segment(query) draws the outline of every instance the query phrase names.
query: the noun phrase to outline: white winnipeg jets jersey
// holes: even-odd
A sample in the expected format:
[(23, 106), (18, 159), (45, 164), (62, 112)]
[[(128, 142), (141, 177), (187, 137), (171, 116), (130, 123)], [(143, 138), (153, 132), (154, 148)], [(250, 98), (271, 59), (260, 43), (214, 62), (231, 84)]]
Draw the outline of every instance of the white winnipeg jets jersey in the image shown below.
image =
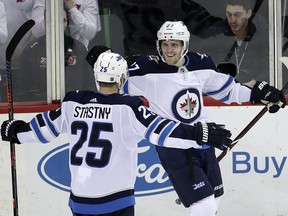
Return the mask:
[(251, 89), (234, 81), (233, 77), (225, 74), (218, 73), (214, 64), (210, 57), (204, 54), (189, 52), (185, 57), (185, 65), (181, 67), (171, 66), (165, 63), (157, 56), (147, 56), (138, 58), (135, 63), (130, 66), (129, 70), (130, 74), (129, 79), (124, 88), (125, 93), (142, 96), (148, 100), (150, 109), (162, 117), (171, 119), (188, 124), (193, 124), (199, 121), (208, 121), (208, 117), (203, 104), (203, 94), (210, 96), (217, 100), (228, 104), (232, 102), (240, 103), (250, 101)]
[(68, 133), (69, 139), (69, 161), (71, 176), (71, 193), (69, 203), (74, 212), (85, 214), (102, 214), (118, 210), (134, 204), (134, 185), (136, 177), (137, 159), (137, 145), (141, 140), (145, 138), (150, 142), (158, 145), (179, 148), (183, 148), (200, 147), (191, 140), (195, 140), (195, 127), (164, 119), (153, 113), (144, 106), (143, 102), (140, 98), (127, 95), (117, 94), (106, 95), (88, 91), (76, 91), (67, 93), (60, 108), (36, 115), (30, 122), (19, 128), (17, 132), (17, 137), (21, 143), (34, 142), (46, 143), (54, 139), (61, 133)]

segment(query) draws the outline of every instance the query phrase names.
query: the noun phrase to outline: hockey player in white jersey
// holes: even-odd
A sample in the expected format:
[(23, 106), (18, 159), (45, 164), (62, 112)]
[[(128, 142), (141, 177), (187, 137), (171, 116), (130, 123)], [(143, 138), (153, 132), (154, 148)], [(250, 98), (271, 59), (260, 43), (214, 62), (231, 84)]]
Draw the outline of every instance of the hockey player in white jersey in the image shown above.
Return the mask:
[(225, 129), (223, 125), (212, 123), (198, 122), (193, 126), (178, 123), (158, 116), (145, 107), (142, 100), (138, 97), (118, 93), (128, 76), (127, 62), (118, 54), (105, 52), (100, 55), (94, 66), (95, 79), (99, 87), (99, 92), (85, 91), (75, 91), (67, 93), (60, 108), (39, 114), (27, 123), (21, 120), (8, 120), (3, 122), (1, 128), (2, 140), (18, 143), (24, 143), (35, 142), (46, 143), (54, 139), (61, 133), (68, 133), (69, 139), (69, 164), (71, 175), (71, 190), (69, 204), (74, 216), (94, 216), (98, 215), (105, 216), (133, 216), (135, 200), (134, 193), (134, 186), (136, 178), (137, 162), (137, 144), (144, 138), (154, 144), (167, 147), (190, 149), (191, 148), (199, 148), (208, 143), (222, 150), (226, 149), (231, 145), (230, 131)]
[[(138, 58), (135, 63), (129, 67), (130, 75), (129, 79), (124, 88), (126, 93), (143, 96), (148, 100), (151, 111), (156, 112), (159, 116), (192, 125), (199, 121), (208, 121), (208, 117), (203, 102), (203, 94), (210, 96), (219, 101), (229, 104), (232, 102), (240, 103), (245, 102), (268, 104), (269, 112), (273, 113), (284, 107), (286, 103), (284, 95), (280, 93), (280, 91), (264, 82), (254, 81), (254, 87), (250, 86), (250, 88), (234, 81), (233, 77), (218, 72), (212, 60), (208, 55), (192, 52), (188, 52), (190, 34), (185, 25), (180, 21), (167, 21), (162, 25), (157, 34), (158, 38), (156, 44), (159, 56), (151, 55)], [(219, 197), (224, 193), (220, 168), (215, 155), (215, 148), (203, 144), (202, 150), (193, 148), (189, 149), (164, 148), (156, 146), (157, 151), (162, 164), (167, 173), (172, 184), (180, 199), (185, 207), (190, 207), (190, 216), (213, 216), (217, 210), (219, 202)]]

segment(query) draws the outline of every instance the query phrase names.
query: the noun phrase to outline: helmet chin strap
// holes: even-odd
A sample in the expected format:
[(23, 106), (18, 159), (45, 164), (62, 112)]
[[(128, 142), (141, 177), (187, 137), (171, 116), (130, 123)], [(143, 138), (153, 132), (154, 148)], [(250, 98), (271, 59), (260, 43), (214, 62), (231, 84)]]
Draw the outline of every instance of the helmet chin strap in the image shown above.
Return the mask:
[(125, 79), (124, 75), (122, 75), (118, 83), (118, 88), (120, 92), (121, 90), (122, 89), (124, 85), (127, 80), (128, 79)]
[(184, 56), (182, 54), (179, 59), (176, 63), (175, 65), (174, 63), (175, 66), (180, 67), (184, 65), (184, 61), (182, 64), (182, 60), (184, 60)]

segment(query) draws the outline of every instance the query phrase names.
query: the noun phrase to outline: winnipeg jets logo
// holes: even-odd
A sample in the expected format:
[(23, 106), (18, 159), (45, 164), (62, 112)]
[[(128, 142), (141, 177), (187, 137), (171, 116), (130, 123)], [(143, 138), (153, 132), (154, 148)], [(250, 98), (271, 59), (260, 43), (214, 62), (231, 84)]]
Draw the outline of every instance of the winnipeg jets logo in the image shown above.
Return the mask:
[(187, 91), (187, 97), (183, 103), (180, 103), (180, 107), (186, 114), (186, 116), (187, 114), (190, 118), (193, 113), (194, 115), (194, 110), (197, 104), (197, 101), (195, 100), (193, 100), (193, 98), (189, 96), (189, 91)]
[(200, 94), (198, 90), (193, 88), (189, 88), (191, 89), (184, 89), (175, 95), (171, 105), (172, 105), (172, 111), (176, 119), (177, 119), (182, 122), (186, 123), (190, 123), (192, 122), (200, 116), (201, 111)]

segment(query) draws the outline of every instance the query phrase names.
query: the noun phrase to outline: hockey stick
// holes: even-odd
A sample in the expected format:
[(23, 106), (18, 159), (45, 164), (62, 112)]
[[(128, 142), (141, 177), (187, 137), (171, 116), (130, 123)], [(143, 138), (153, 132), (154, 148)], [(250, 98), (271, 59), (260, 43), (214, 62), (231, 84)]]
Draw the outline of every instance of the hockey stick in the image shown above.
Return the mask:
[[(243, 138), (246, 134), (258, 121), (268, 110), (267, 106), (265, 106), (253, 119), (240, 133), (232, 142), (232, 144), (230, 148), (222, 152), (221, 153), (217, 158), (218, 162), (222, 160), (225, 155), (239, 142), (241, 138)], [(287, 69), (288, 67), (288, 57), (281, 57), (280, 60), (286, 67)], [(285, 93), (285, 92), (288, 88), (288, 81), (281, 90), (281, 93)]]
[[(14, 115), (13, 106), (12, 82), (11, 64), (11, 60), (14, 52), (17, 46), (26, 33), (34, 26), (35, 22), (34, 20), (29, 20), (23, 24), (17, 31), (12, 38), (9, 43), (6, 50), (6, 85), (8, 108), (9, 120), (12, 120)], [(18, 202), (17, 187), (16, 166), (16, 160), (15, 143), (10, 142), (10, 150), (11, 166), (12, 182), (13, 204), (13, 210), (14, 216), (18, 216)]]

